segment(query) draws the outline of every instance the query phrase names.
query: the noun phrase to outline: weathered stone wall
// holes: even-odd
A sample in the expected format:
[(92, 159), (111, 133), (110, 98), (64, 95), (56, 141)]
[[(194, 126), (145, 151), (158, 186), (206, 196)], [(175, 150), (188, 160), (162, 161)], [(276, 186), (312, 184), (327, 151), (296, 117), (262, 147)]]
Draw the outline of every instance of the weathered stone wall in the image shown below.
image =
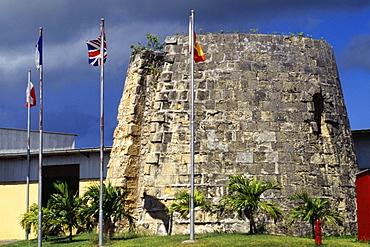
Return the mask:
[[(295, 190), (305, 188), (315, 196), (330, 199), (331, 203), (346, 219), (341, 232), (352, 233), (356, 230), (355, 179), (357, 168), (348, 119), (333, 51), (326, 42), (305, 38), (274, 35), (239, 34), (197, 35), (207, 58), (207, 62), (195, 64), (195, 187), (201, 192), (205, 193), (208, 200), (217, 203), (225, 194), (225, 185), (229, 176), (233, 174), (242, 174), (267, 180), (277, 180), (284, 188), (280, 191), (275, 191), (265, 194), (265, 198), (274, 200), (288, 213), (294, 203), (289, 199)], [(176, 191), (189, 189), (190, 143), (189, 101), (190, 67), (187, 36), (172, 36), (166, 38), (165, 53), (145, 52), (131, 57), (123, 95), (118, 111), (118, 124), (109, 164), (108, 179), (120, 186), (127, 186), (132, 193), (128, 203), (137, 220), (138, 228), (154, 234), (188, 233), (188, 222), (175, 217), (171, 219), (165, 212), (165, 206), (172, 204)], [(196, 212), (196, 232), (219, 230), (248, 231), (247, 223), (234, 218), (216, 215), (209, 216)], [(269, 232), (287, 234), (302, 233), (302, 229), (286, 228), (283, 223), (275, 225), (270, 222), (267, 227)], [(311, 231), (307, 226), (305, 234)]]

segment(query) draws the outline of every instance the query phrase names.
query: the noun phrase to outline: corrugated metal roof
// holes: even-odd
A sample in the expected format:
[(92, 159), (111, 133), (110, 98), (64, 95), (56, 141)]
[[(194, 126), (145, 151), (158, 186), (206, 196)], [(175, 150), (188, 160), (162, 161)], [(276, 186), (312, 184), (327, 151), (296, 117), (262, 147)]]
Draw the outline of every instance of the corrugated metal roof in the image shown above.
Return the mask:
[[(43, 167), (52, 166), (58, 166), (79, 165), (80, 169), (80, 179), (96, 179), (100, 177), (100, 148), (86, 148), (82, 149), (74, 149), (43, 152)], [(28, 167), (27, 156), (25, 153), (21, 153), (15, 154), (13, 153), (0, 156), (0, 184), (15, 182), (25, 182), (26, 180)], [(33, 153), (30, 162), (30, 181), (38, 181), (38, 173), (39, 161), (37, 153)], [(104, 154), (104, 176), (106, 176), (107, 169), (107, 165), (109, 161), (111, 147), (106, 147)]]
[[(27, 147), (27, 130), (19, 129), (4, 128), (0, 128), (0, 153), (17, 153), (21, 152), (26, 151)], [(43, 134), (43, 146), (44, 150), (75, 149), (75, 138), (76, 134), (59, 133), (55, 132), (49, 132), (45, 131)], [(30, 131), (30, 147), (31, 151), (39, 150), (39, 131)]]

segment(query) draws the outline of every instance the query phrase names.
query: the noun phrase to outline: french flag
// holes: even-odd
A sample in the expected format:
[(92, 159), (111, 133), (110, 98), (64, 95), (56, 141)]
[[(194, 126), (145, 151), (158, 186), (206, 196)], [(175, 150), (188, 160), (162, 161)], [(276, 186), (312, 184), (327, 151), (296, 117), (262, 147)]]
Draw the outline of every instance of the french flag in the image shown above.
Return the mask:
[(36, 46), (35, 61), (36, 65), (36, 69), (39, 70), (42, 65), (42, 35), (40, 35), (39, 38), (38, 42)]

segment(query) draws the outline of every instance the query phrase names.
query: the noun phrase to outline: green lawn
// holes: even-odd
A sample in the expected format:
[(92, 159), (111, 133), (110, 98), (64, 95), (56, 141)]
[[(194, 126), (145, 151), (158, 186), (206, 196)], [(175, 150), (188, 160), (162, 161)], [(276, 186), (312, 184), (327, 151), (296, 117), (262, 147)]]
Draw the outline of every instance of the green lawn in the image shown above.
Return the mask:
[[(292, 247), (315, 246), (315, 240), (308, 238), (302, 238), (286, 236), (262, 235), (248, 235), (240, 233), (226, 234), (221, 234), (213, 233), (211, 234), (203, 234), (195, 235), (196, 243), (182, 243), (182, 241), (190, 239), (188, 235), (162, 236), (141, 236), (130, 234), (126, 234), (118, 236), (108, 243), (104, 243), (104, 246), (143, 246), (180, 247), (184, 246), (199, 247), (203, 247), (208, 246), (212, 247), (225, 246), (250, 246), (257, 247), (261, 246), (276, 247)], [(43, 241), (43, 246), (60, 246), (64, 247), (91, 246), (98, 246), (98, 236), (95, 234), (82, 234), (74, 236), (73, 242), (69, 243), (67, 237), (63, 237), (51, 238), (47, 241)], [(323, 237), (323, 246), (342, 247), (369, 246), (369, 244), (356, 241), (356, 236), (351, 236), (347, 237)], [(5, 247), (26, 247), (37, 246), (37, 239), (33, 240), (27, 241), (21, 241), (5, 245)]]

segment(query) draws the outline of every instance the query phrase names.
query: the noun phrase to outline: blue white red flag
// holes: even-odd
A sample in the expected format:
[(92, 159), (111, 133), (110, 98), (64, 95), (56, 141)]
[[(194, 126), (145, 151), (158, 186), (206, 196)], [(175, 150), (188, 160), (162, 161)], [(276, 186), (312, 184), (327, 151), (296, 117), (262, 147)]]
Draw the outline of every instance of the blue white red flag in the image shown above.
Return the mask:
[[(87, 41), (88, 52), (89, 60), (89, 64), (92, 66), (101, 66), (101, 50), (100, 52), (101, 46), (101, 37), (100, 37), (96, 40), (91, 40)], [(105, 34), (104, 37), (104, 62), (105, 64), (108, 53), (107, 55), (107, 46), (105, 38)]]
[(35, 61), (36, 65), (36, 69), (39, 70), (42, 65), (42, 37), (40, 34), (38, 42), (36, 46)]

